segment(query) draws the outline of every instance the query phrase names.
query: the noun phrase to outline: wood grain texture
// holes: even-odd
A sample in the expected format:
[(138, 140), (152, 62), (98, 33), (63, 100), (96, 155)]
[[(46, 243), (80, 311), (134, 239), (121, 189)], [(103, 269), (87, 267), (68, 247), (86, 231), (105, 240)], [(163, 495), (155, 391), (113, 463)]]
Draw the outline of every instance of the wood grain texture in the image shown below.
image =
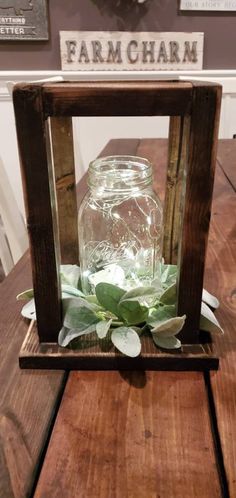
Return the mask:
[(29, 254), (26, 254), (0, 286), (0, 338), (1, 342), (0, 353), (0, 498), (26, 498), (30, 497), (40, 462), (41, 456), (60, 394), (63, 387), (65, 377), (63, 372), (20, 371), (18, 364), (18, 356), (20, 347), (28, 327), (28, 321), (23, 319), (20, 314), (23, 302), (16, 302), (16, 295), (32, 285), (30, 271)]
[(183, 214), (183, 210), (185, 187), (185, 179), (187, 168), (187, 148), (189, 140), (189, 133), (190, 117), (170, 117), (169, 138), (168, 163), (166, 185), (164, 211), (164, 228), (163, 251), (163, 257), (165, 262), (169, 264), (177, 264), (178, 260), (178, 251), (181, 238), (181, 234)]
[[(219, 147), (220, 165), (217, 169), (216, 176), (209, 243), (204, 285), (217, 296), (220, 302), (220, 306), (216, 313), (217, 317), (224, 329), (225, 333), (224, 337), (215, 341), (221, 358), (219, 375), (210, 375), (219, 432), (230, 497), (236, 496), (236, 361), (236, 287), (235, 283), (236, 267), (236, 224), (235, 220), (236, 206), (236, 197), (234, 187), (234, 172), (236, 145), (232, 139), (232, 148), (230, 154), (229, 143), (224, 141)], [(224, 152), (226, 152), (226, 161), (224, 161)], [(224, 174), (227, 168), (227, 176)]]
[(72, 123), (72, 118), (52, 118), (50, 120), (54, 170), (55, 172), (55, 179), (57, 198), (57, 205), (59, 224), (60, 251), (62, 264), (78, 264), (78, 236), (77, 215), (76, 186), (74, 160), (73, 134)]
[(236, 142), (235, 138), (234, 141), (230, 139), (225, 139), (220, 141), (218, 148), (218, 152), (217, 157), (218, 157), (218, 161), (226, 176), (228, 180), (232, 186), (235, 191), (236, 189)]
[(159, 350), (154, 344), (151, 336), (142, 336), (142, 352), (139, 356), (132, 359), (118, 352), (113, 346), (110, 340), (105, 339), (101, 342), (97, 337), (96, 333), (90, 334), (80, 339), (80, 347), (73, 349), (59, 347), (57, 343), (39, 343), (37, 329), (36, 325), (32, 326), (33, 321), (30, 326), (20, 351), (19, 358), (19, 363), (21, 368), (77, 370), (136, 370), (193, 371), (200, 371), (213, 369), (217, 369), (219, 365), (219, 360), (214, 347), (209, 344), (183, 344), (180, 349), (173, 351), (169, 351)]
[(13, 95), (18, 142), (25, 202), (28, 231), (29, 235), (32, 266), (34, 291), (38, 322), (38, 330), (41, 341), (52, 340), (57, 340), (58, 333), (61, 327), (61, 316), (60, 287), (58, 267), (58, 249), (56, 245), (57, 234), (55, 228), (55, 204), (51, 202), (50, 185), (52, 178), (52, 172), (48, 155), (49, 150), (47, 137), (47, 128), (44, 120), (42, 96), (40, 86), (34, 85), (18, 84), (13, 91)]
[(174, 81), (133, 81), (129, 81), (65, 82), (55, 84), (49, 83), (44, 83), (43, 88), (44, 108), (46, 116), (141, 116), (170, 115), (184, 115), (189, 114), (191, 109), (192, 85), (190, 82)]
[(219, 85), (209, 87), (193, 82), (193, 105), (191, 117), (188, 153), (188, 160), (182, 234), (179, 259), (179, 276), (177, 288), (178, 302), (178, 312), (180, 316), (186, 313), (186, 322), (180, 334), (181, 341), (194, 343), (199, 342), (199, 325), (204, 269), (208, 237), (216, 157), (221, 97), (221, 89)]
[(108, 498), (155, 498), (159, 496), (163, 498), (220, 497), (220, 490), (216, 467), (208, 414), (206, 394), (202, 374), (139, 372), (127, 372), (123, 374), (116, 372), (78, 372), (71, 373), (55, 425), (34, 498), (74, 498), (81, 497)]

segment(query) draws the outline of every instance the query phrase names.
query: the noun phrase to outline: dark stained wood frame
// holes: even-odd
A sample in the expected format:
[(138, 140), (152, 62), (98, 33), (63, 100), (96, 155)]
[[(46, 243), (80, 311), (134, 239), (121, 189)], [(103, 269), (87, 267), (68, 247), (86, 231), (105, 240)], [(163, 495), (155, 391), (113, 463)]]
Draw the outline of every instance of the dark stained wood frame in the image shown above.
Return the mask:
[[(75, 185), (73, 161), (69, 161), (68, 168), (61, 172), (57, 151), (58, 138), (68, 149), (67, 157), (72, 157), (73, 147), (71, 140), (71, 116), (170, 116), (169, 158), (165, 210), (165, 231), (163, 252), (168, 262), (174, 262), (178, 256), (179, 271), (178, 286), (178, 313), (187, 315), (186, 324), (180, 335), (183, 343), (195, 345), (199, 354), (199, 323), (204, 267), (210, 219), (221, 96), (221, 86), (215, 83), (174, 81), (101, 81), (97, 82), (71, 82), (15, 85), (13, 96), (15, 114), (30, 243), (39, 343), (34, 341), (34, 351), (29, 347), (29, 354), (35, 356), (42, 343), (55, 344), (61, 327), (61, 311), (59, 269), (59, 225), (62, 254), (66, 253), (63, 241), (68, 240), (65, 230), (68, 225), (61, 220), (67, 211), (73, 227), (71, 239), (69, 260), (63, 260), (77, 263), (76, 230), (76, 208)], [(64, 183), (71, 186), (71, 193), (56, 213), (52, 147), (54, 151), (54, 162), (57, 185), (57, 192)], [(69, 362), (62, 360), (69, 355), (59, 348), (60, 366), (64, 369)], [(24, 353), (20, 357), (23, 366), (27, 348), (24, 344)], [(86, 368), (92, 368), (93, 360), (91, 354)], [(216, 368), (215, 356), (209, 363), (210, 367)], [(51, 120), (52, 149), (49, 142)], [(78, 366), (80, 369), (79, 358), (84, 352), (78, 352)], [(32, 331), (28, 342), (32, 345)], [(209, 351), (203, 357), (210, 358)], [(70, 130), (63, 135), (64, 128)], [(181, 358), (186, 358), (184, 351)], [(156, 352), (158, 370), (158, 356)]]

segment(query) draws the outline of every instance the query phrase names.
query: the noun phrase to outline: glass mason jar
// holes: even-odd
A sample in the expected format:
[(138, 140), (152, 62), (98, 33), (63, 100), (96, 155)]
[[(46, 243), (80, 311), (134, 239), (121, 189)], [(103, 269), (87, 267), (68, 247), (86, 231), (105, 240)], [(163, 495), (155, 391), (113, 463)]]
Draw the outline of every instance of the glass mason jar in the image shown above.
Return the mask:
[(163, 218), (161, 202), (152, 189), (152, 166), (146, 159), (130, 156), (111, 156), (100, 158), (90, 163), (88, 173), (88, 181), (89, 189), (80, 206), (78, 219), (79, 231), (79, 245), (82, 289), (85, 294), (94, 294), (96, 285), (101, 282), (113, 283), (126, 290), (142, 286), (151, 286), (154, 280), (156, 285), (160, 284), (160, 272)]

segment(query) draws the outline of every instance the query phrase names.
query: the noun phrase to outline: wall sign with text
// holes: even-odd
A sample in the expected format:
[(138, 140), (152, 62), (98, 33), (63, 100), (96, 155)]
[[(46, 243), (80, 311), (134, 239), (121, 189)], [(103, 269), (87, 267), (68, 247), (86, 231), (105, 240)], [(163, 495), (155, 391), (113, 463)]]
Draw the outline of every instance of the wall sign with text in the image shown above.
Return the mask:
[(236, 11), (236, 0), (181, 0), (180, 3), (180, 9), (183, 10), (191, 10), (212, 11)]
[(150, 32), (115, 32), (61, 31), (60, 36), (61, 56), (62, 70), (194, 70), (198, 70), (202, 69), (203, 59), (203, 43), (204, 33)]
[(46, 0), (0, 0), (0, 40), (48, 40), (48, 27), (47, 4)]

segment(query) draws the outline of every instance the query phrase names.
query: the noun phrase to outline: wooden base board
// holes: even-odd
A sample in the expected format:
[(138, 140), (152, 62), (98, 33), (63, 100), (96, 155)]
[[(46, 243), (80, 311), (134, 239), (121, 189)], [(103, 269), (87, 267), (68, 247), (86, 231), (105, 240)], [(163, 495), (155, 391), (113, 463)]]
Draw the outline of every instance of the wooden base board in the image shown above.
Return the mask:
[(216, 348), (211, 344), (205, 344), (183, 345), (181, 350), (169, 351), (159, 350), (148, 336), (142, 338), (142, 353), (139, 357), (133, 358), (127, 357), (116, 351), (109, 341), (105, 339), (101, 341), (96, 338), (95, 334), (84, 336), (83, 341), (80, 337), (80, 349), (76, 349), (62, 348), (55, 343), (39, 343), (36, 325), (30, 326), (20, 352), (19, 359), (20, 368), (32, 369), (88, 370), (143, 370), (182, 371), (217, 370), (219, 365), (219, 360), (214, 350)]

